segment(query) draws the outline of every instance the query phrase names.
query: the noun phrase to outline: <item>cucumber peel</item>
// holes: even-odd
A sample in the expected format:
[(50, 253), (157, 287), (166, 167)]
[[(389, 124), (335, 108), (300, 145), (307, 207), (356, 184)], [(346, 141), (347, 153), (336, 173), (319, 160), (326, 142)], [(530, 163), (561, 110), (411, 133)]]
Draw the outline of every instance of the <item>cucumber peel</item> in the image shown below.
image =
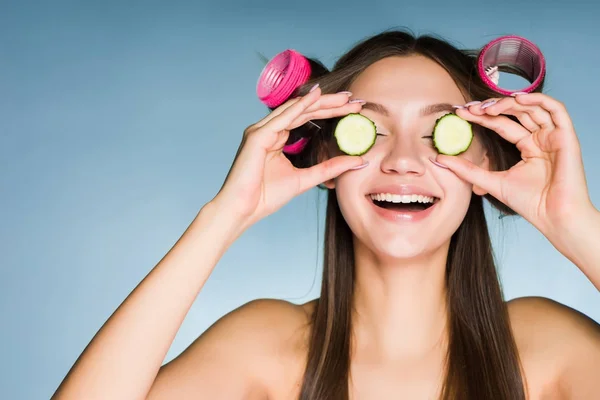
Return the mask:
[(435, 124), (433, 131), (433, 142), (434, 146), (441, 154), (453, 156), (458, 155), (466, 151), (471, 144), (474, 136), (471, 123), (454, 114), (446, 114), (438, 119)]
[(351, 113), (339, 120), (335, 129), (334, 134), (339, 148), (343, 152), (349, 155), (358, 156), (365, 154), (374, 144), (377, 136), (375, 123), (368, 118), (361, 114), (355, 113)]

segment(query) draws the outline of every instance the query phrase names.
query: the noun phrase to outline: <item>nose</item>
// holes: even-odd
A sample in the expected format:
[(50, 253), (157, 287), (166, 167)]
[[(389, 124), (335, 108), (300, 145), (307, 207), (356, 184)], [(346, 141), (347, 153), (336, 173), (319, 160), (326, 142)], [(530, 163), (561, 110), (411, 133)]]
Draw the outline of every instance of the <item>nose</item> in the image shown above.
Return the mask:
[(420, 176), (424, 174), (426, 168), (423, 160), (426, 158), (424, 152), (424, 144), (419, 141), (423, 139), (409, 137), (414, 135), (405, 135), (399, 134), (390, 137), (386, 144), (385, 154), (380, 166), (383, 172), (388, 173), (396, 173), (404, 175), (409, 174)]

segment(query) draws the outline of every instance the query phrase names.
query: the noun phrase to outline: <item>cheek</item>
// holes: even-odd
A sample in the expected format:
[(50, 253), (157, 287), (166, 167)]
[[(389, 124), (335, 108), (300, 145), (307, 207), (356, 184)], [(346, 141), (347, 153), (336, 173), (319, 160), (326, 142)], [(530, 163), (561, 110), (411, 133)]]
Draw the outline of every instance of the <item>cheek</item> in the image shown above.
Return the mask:
[(362, 171), (349, 171), (336, 178), (335, 185), (335, 189), (338, 202), (341, 209), (348, 209), (356, 206), (356, 204), (360, 199), (360, 176)]
[(346, 221), (353, 231), (360, 229), (363, 220), (365, 216), (360, 214), (365, 213), (366, 198), (362, 188), (365, 187), (360, 183), (365, 180), (367, 175), (364, 171), (359, 170), (348, 172), (337, 178), (335, 184), (335, 193), (340, 211)]
[(468, 210), (473, 192), (473, 186), (453, 174), (450, 176), (446, 176), (440, 182), (444, 194), (443, 205), (441, 212), (444, 216), (445, 225), (448, 230), (447, 234), (450, 235), (456, 231), (462, 222)]
[(453, 179), (447, 179), (444, 189), (447, 203), (451, 203), (453, 209), (458, 213), (460, 212), (461, 216), (465, 213), (468, 208), (471, 199), (473, 186), (470, 183), (463, 181), (457, 177)]
[(350, 197), (349, 194), (357, 190), (352, 187), (357, 185), (353, 180), (352, 174), (352, 170), (343, 174), (335, 179), (335, 187), (336, 193), (340, 201), (344, 201), (346, 199)]

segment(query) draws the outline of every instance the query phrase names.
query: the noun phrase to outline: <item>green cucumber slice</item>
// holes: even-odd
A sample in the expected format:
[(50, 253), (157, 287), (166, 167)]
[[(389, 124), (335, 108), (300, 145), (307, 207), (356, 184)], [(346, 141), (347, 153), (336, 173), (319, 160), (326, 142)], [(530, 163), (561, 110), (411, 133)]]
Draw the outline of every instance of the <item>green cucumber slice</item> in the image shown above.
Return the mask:
[(473, 134), (472, 125), (467, 121), (454, 114), (446, 114), (437, 120), (433, 132), (433, 143), (438, 152), (442, 154), (454, 156), (462, 153), (468, 149), (472, 142), (473, 138)]
[(349, 155), (359, 156), (365, 154), (374, 144), (377, 136), (375, 123), (361, 114), (355, 113), (351, 113), (339, 120), (335, 129), (334, 135), (341, 151)]

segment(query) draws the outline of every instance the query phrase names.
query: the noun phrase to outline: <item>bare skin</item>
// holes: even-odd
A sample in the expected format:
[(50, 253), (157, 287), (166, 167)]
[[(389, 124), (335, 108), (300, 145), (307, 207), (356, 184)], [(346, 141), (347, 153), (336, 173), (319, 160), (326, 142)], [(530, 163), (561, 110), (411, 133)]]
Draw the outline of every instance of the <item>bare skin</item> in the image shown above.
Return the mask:
[[(257, 300), (242, 307), (224, 318), (191, 345), (186, 352), (162, 368), (148, 398), (152, 400), (169, 399), (225, 398), (285, 400), (298, 397), (306, 357), (309, 316), (314, 306), (314, 302), (298, 305), (278, 300)], [(595, 379), (600, 357), (600, 329), (595, 322), (572, 309), (548, 299), (531, 297), (516, 299), (507, 303), (527, 386), (528, 400), (594, 399), (598, 389)], [(416, 373), (414, 362), (404, 366), (401, 360), (395, 363), (388, 360), (371, 360), (367, 367), (353, 366), (353, 398), (391, 398), (432, 399), (440, 382), (437, 376), (442, 353), (439, 349), (420, 362)], [(252, 371), (256, 374), (246, 387), (238, 386), (241, 371)], [(359, 353), (353, 356), (353, 364), (364, 356)]]
[[(517, 144), (527, 160), (504, 174), (487, 171), (487, 155), (477, 140), (462, 157), (436, 157), (448, 168), (442, 168), (429, 161), (436, 154), (423, 134), (436, 116), (417, 113), (422, 105), (440, 103), (464, 104), (466, 99), (443, 69), (429, 60), (415, 57), (389, 59), (375, 64), (360, 75), (350, 88), (356, 97), (384, 104), (389, 110), (387, 118), (360, 103), (349, 103), (348, 94), (321, 95), (319, 88), (300, 99), (294, 99), (246, 130), (239, 152), (224, 185), (213, 201), (205, 205), (174, 247), (128, 297), (92, 340), (54, 395), (54, 400), (89, 399), (297, 399), (306, 360), (310, 317), (315, 302), (298, 305), (276, 300), (256, 300), (223, 317), (178, 357), (162, 367), (163, 360), (188, 310), (224, 252), (248, 227), (282, 207), (295, 196), (321, 183), (337, 190), (341, 210), (355, 236), (356, 272), (355, 310), (350, 389), (352, 399), (377, 398), (433, 399), (440, 388), (446, 334), (444, 322), (444, 268), (450, 236), (459, 225), (472, 193), (491, 194), (515, 210), (537, 228), (600, 289), (600, 257), (594, 249), (600, 239), (600, 213), (589, 201), (576, 138), (568, 116), (559, 103), (541, 94), (502, 99), (486, 109), (477, 104), (456, 111), (461, 117), (491, 128)], [(554, 301), (538, 298), (520, 298), (507, 303), (530, 399), (595, 399), (600, 388), (600, 326), (587, 317)], [(339, 156), (306, 170), (295, 170), (280, 152), (291, 129), (311, 120), (344, 115), (359, 111), (373, 119), (384, 134), (364, 157)], [(417, 182), (443, 199), (427, 220), (398, 228), (375, 218), (364, 204), (364, 188), (374, 182), (385, 185), (391, 181)], [(498, 115), (519, 115), (534, 132), (527, 132)]]

